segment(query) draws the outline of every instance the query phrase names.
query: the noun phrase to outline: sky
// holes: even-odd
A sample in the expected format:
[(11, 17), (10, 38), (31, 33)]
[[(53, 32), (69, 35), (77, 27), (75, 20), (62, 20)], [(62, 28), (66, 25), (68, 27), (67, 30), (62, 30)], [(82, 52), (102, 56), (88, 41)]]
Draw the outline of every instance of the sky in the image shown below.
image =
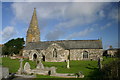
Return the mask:
[(30, 21), (33, 13), (34, 8), (36, 8), (37, 12), (37, 16), (39, 24), (40, 34), (41, 41), (46, 41), (65, 40), (92, 40), (101, 39), (103, 44), (103, 48), (106, 49), (111, 45), (115, 48), (119, 47), (118, 46), (118, 3), (116, 2), (2, 2), (2, 12), (2, 28), (0, 31), (0, 35), (2, 35), (2, 40), (0, 40), (0, 44), (1, 44), (5, 43), (11, 39), (20, 37), (21, 38), (23, 37), (25, 41), (26, 39), (26, 33), (29, 26)]

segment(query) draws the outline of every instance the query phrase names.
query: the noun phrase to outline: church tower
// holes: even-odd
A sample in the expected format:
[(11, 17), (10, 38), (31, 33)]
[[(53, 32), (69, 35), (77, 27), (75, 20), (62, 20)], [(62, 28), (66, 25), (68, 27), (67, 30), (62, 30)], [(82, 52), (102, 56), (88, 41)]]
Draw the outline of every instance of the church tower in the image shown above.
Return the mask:
[(40, 31), (39, 30), (37, 17), (36, 12), (36, 8), (34, 8), (34, 10), (30, 24), (27, 32), (26, 40), (26, 44), (30, 42), (39, 42), (40, 40)]

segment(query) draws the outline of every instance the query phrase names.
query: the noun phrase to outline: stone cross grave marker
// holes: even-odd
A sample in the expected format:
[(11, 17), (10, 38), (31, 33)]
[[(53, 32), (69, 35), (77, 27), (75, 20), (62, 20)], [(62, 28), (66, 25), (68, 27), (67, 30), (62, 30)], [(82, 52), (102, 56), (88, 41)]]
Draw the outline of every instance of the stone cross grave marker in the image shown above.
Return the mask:
[(38, 59), (39, 63), (37, 65), (37, 69), (44, 69), (44, 66), (41, 61), (42, 58), (40, 58)]
[(21, 57), (20, 62), (20, 67), (18, 71), (18, 74), (22, 74), (23, 72), (23, 59)]

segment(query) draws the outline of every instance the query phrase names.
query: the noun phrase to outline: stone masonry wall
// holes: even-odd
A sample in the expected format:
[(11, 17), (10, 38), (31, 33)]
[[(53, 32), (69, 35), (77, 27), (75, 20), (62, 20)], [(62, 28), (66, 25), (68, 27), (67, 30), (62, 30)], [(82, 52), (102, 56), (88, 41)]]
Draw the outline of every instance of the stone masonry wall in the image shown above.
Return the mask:
[[(55, 44), (53, 44), (46, 49), (46, 52), (45, 56), (46, 60), (44, 61), (51, 62), (61, 62), (67, 60), (69, 52), (68, 50), (65, 50), (60, 46), (54, 43)], [(54, 49), (56, 49), (57, 57), (52, 56), (54, 55)]]
[(98, 60), (97, 59), (97, 58), (102, 56), (102, 51), (103, 53), (102, 49), (73, 49), (71, 50), (70, 51), (70, 60), (83, 60), (84, 59), (83, 56), (83, 52), (86, 51), (88, 52), (88, 59)]
[(115, 50), (109, 50), (107, 51), (108, 55), (111, 55), (109, 56), (114, 57), (117, 53), (119, 51)]
[[(101, 49), (76, 49), (66, 50), (64, 49), (60, 46), (56, 44), (54, 44), (50, 46), (45, 50), (38, 50), (40, 51), (34, 50), (23, 50), (23, 56), (25, 57), (29, 57), (29, 60), (33, 60), (33, 55), (36, 54), (38, 58), (39, 57), (42, 57), (44, 54), (45, 58), (45, 61), (48, 62), (62, 62), (67, 60), (68, 58), (69, 52), (70, 54), (70, 60), (92, 60), (90, 59), (95, 60), (97, 60), (99, 56), (100, 57), (101, 57), (103, 53), (103, 50)], [(83, 58), (83, 52), (86, 51), (88, 52), (88, 58), (87, 59)], [(57, 57), (54, 57), (53, 54), (54, 49), (56, 49)]]

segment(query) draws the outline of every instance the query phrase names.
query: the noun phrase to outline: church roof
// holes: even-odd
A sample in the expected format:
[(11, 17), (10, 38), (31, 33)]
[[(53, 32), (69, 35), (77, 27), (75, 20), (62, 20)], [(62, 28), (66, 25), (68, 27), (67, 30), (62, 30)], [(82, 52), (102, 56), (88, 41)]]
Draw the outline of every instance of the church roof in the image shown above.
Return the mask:
[(59, 41), (51, 41), (37, 42), (31, 42), (26, 45), (24, 49), (25, 50), (39, 49), (47, 49), (51, 44), (55, 43), (64, 48), (65, 49), (102, 49), (102, 41), (100, 40), (63, 40)]

